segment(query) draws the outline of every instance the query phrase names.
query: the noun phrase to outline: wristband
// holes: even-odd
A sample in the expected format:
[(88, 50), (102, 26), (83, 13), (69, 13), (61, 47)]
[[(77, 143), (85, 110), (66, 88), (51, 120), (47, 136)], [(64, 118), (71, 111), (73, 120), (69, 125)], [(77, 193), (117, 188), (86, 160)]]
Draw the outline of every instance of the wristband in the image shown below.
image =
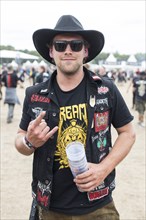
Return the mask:
[(34, 147), (27, 139), (25, 135), (23, 138), (23, 143), (28, 149), (32, 149), (36, 150), (38, 148)]

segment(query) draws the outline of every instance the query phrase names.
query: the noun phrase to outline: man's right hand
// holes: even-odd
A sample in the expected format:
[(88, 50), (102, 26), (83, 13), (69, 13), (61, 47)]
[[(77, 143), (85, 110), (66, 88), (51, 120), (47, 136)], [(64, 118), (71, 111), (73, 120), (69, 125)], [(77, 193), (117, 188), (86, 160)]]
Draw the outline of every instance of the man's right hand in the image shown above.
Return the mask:
[(41, 112), (37, 118), (29, 123), (29, 124), (26, 135), (27, 140), (34, 146), (37, 148), (42, 146), (49, 138), (51, 138), (58, 129), (58, 126), (55, 126), (51, 131), (49, 126), (47, 126), (47, 124), (44, 119), (43, 119), (46, 113), (44, 110), (43, 112)]

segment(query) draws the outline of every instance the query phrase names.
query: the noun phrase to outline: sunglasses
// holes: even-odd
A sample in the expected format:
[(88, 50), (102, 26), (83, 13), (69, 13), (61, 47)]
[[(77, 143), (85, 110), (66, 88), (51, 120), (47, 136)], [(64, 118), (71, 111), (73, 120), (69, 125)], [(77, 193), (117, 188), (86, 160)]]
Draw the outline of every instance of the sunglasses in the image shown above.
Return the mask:
[(55, 48), (56, 51), (60, 52), (64, 52), (66, 49), (68, 44), (69, 44), (72, 51), (77, 52), (81, 51), (83, 47), (84, 44), (85, 46), (85, 41), (81, 40), (75, 40), (69, 41), (61, 40), (57, 40), (53, 42), (53, 44)]

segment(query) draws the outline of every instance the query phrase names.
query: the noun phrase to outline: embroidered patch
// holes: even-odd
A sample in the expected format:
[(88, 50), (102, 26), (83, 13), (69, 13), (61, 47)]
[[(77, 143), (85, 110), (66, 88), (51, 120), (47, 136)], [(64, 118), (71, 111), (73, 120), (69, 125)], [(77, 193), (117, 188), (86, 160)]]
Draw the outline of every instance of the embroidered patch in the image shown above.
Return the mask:
[(34, 94), (31, 96), (31, 102), (39, 102), (50, 103), (50, 99), (47, 97), (42, 96)]
[(97, 99), (96, 102), (97, 105), (104, 105), (109, 106), (108, 102), (108, 98), (103, 98), (105, 99)]
[(92, 191), (87, 193), (89, 201), (92, 201), (100, 199), (108, 195), (109, 193), (109, 187), (107, 187), (105, 188), (100, 190)]
[(106, 112), (100, 113), (94, 113), (94, 120), (95, 132), (100, 132), (98, 131), (105, 130), (107, 128), (108, 124), (109, 113), (107, 110)]
[(48, 206), (48, 204), (49, 196), (43, 195), (42, 194), (40, 190), (38, 190), (38, 194), (37, 201), (42, 205), (46, 207)]
[(106, 137), (99, 137), (99, 140), (97, 142), (97, 146), (100, 151), (102, 151), (106, 148), (107, 142)]
[(40, 182), (40, 181), (38, 182), (37, 197), (37, 202), (42, 206), (47, 207), (49, 203), (49, 200), (51, 192), (51, 188), (50, 185), (51, 187), (51, 182), (48, 184), (47, 185)]
[(98, 88), (98, 94), (105, 94), (109, 92), (109, 88), (104, 86), (102, 86)]
[(115, 178), (110, 184), (109, 188), (110, 186), (110, 190), (116, 189), (115, 188), (115, 184), (116, 186), (115, 182)]
[(38, 107), (34, 108), (32, 108), (32, 111), (35, 115), (35, 117), (36, 119), (43, 110), (42, 108)]

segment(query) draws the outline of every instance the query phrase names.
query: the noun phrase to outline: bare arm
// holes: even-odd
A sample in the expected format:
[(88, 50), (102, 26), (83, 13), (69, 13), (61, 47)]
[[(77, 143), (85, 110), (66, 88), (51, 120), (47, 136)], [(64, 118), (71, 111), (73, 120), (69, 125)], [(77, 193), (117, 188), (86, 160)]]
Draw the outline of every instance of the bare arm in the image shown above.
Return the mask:
[(34, 149), (29, 149), (24, 145), (23, 140), (23, 136), (24, 138), (27, 132), (21, 129), (19, 129), (16, 136), (15, 141), (15, 146), (18, 151), (19, 152), (24, 155), (28, 155), (27, 156), (31, 155), (34, 151)]
[(131, 148), (135, 141), (135, 133), (133, 128), (132, 123), (128, 123), (128, 124), (122, 127), (117, 129), (118, 135), (118, 136), (115, 142), (111, 151), (108, 155), (101, 163), (97, 164), (89, 163), (89, 170), (84, 173), (77, 176), (75, 180), (74, 180), (78, 187), (82, 189), (84, 191), (90, 191), (92, 190), (102, 183), (104, 180), (119, 163), (124, 159), (131, 149)]
[(15, 141), (15, 146), (18, 151), (22, 154), (27, 155), (31, 155), (34, 151), (34, 149), (28, 149), (23, 142), (23, 137), (26, 136), (27, 140), (36, 148), (38, 148), (42, 146), (58, 129), (58, 127), (57, 126), (50, 130), (50, 128), (47, 124), (43, 118), (45, 114), (45, 112), (41, 112), (39, 116), (34, 120), (30, 122), (28, 127), (27, 132), (21, 129), (18, 130), (17, 135)]

